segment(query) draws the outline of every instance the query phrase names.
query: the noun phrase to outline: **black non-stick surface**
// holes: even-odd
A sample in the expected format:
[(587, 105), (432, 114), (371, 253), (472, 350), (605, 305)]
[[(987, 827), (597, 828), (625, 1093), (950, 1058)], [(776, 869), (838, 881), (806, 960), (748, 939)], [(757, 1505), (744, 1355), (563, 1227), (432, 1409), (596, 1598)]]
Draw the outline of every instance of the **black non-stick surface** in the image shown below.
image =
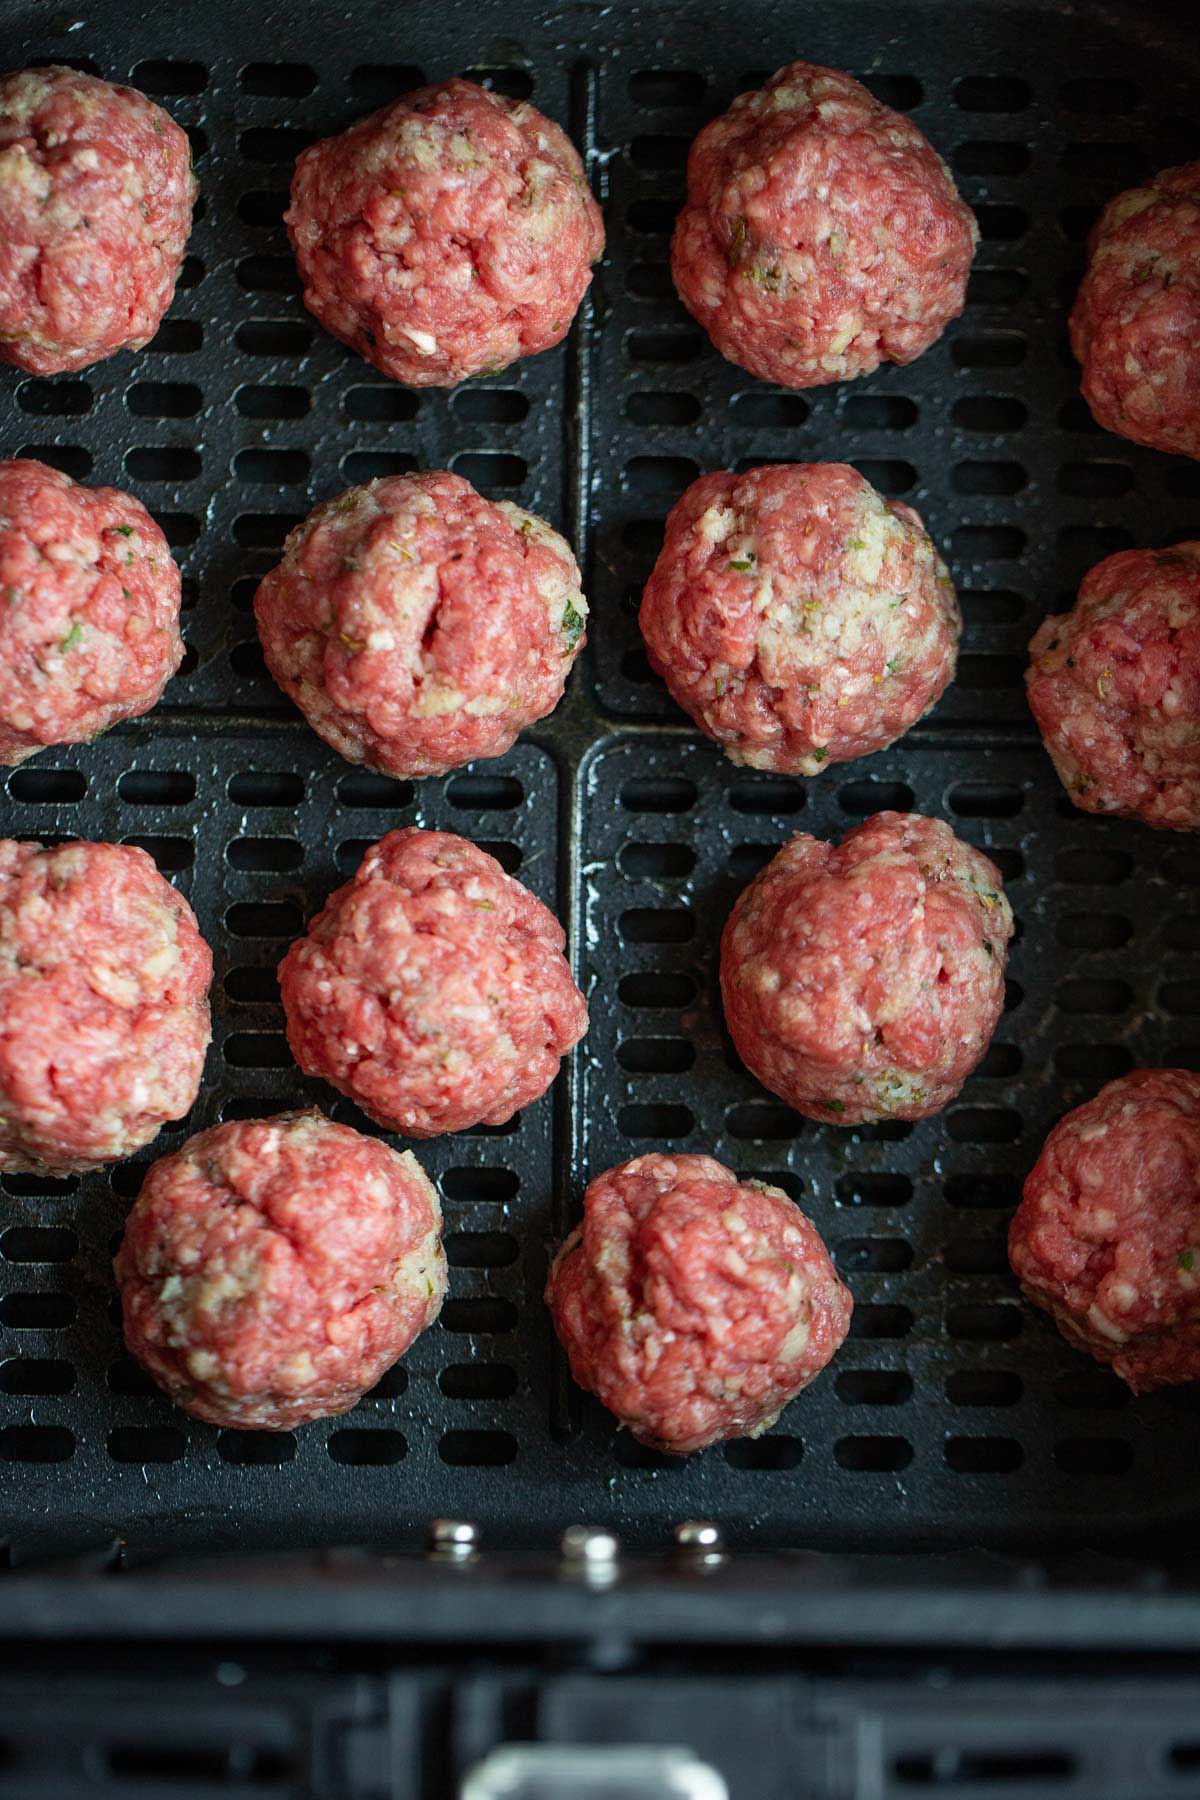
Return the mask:
[[(150, 349), (52, 382), (0, 374), (0, 454), (40, 454), (78, 477), (130, 486), (162, 520), (187, 573), (189, 665), (152, 718), (80, 751), (49, 752), (8, 778), (3, 831), (144, 841), (192, 900), (216, 955), (214, 1046), (198, 1107), (161, 1145), (206, 1122), (334, 1096), (297, 1076), (285, 1049), (272, 970), (284, 946), (371, 839), (400, 822), (445, 825), (484, 843), (570, 920), (594, 1022), (573, 1076), (508, 1130), (439, 1139), (419, 1152), (443, 1188), (453, 1279), (442, 1322), (353, 1414), (288, 1436), (224, 1434), (190, 1423), (150, 1389), (122, 1353), (108, 1260), (142, 1162), (76, 1184), (3, 1177), (8, 1219), (0, 1235), (0, 1512), (16, 1552), (124, 1540), (133, 1550), (338, 1541), (408, 1543), (433, 1513), (475, 1517), (495, 1542), (541, 1541), (576, 1519), (611, 1521), (631, 1540), (661, 1540), (676, 1518), (707, 1514), (763, 1546), (1190, 1545), (1200, 1510), (1200, 1394), (1187, 1388), (1136, 1402), (1019, 1303), (1003, 1257), (1003, 1232), (1023, 1175), (1057, 1113), (1137, 1061), (1200, 1063), (1200, 853), (1188, 839), (1083, 817), (1063, 801), (1023, 707), (1021, 653), (1034, 624), (1102, 553), (1200, 533), (1200, 469), (1105, 437), (1088, 424), (1065, 347), (1065, 309), (1097, 203), (1150, 168), (1200, 154), (1195, 33), (1146, 7), (913, 3), (511, 7), (484, 0), (376, 7), (143, 6), (108, 0), (92, 12), (0, 5), (0, 64), (73, 59), (153, 92), (192, 130), (203, 199), (178, 302)], [(968, 623), (959, 680), (933, 718), (892, 751), (805, 785), (738, 772), (683, 726), (641, 659), (632, 610), (670, 502), (701, 468), (836, 456), (918, 506), (955, 567)], [(413, 787), (352, 770), (318, 745), (263, 675), (248, 599), (293, 521), (340, 486), (412, 466), (447, 466), (545, 513), (580, 543), (593, 610), (592, 648), (561, 712), (502, 761)], [(665, 252), (689, 136), (759, 74), (798, 54), (852, 69), (917, 120), (953, 165), (984, 232), (966, 314), (917, 365), (801, 396), (769, 389), (718, 360), (671, 295)], [(606, 205), (610, 250), (569, 346), (484, 382), (419, 395), (386, 382), (307, 320), (279, 220), (295, 150), (421, 79), (460, 71), (531, 96), (583, 144)], [(836, 833), (879, 805), (912, 805), (944, 817), (1001, 861), (1020, 922), (1006, 1015), (983, 1067), (945, 1115), (920, 1125), (845, 1132), (798, 1120), (740, 1070), (723, 1036), (713, 982), (716, 936), (735, 891), (794, 828)], [(855, 1332), (835, 1365), (766, 1438), (669, 1464), (639, 1449), (566, 1383), (539, 1297), (548, 1249), (575, 1215), (584, 1177), (622, 1157), (662, 1145), (705, 1150), (786, 1184), (812, 1214), (856, 1292)]]

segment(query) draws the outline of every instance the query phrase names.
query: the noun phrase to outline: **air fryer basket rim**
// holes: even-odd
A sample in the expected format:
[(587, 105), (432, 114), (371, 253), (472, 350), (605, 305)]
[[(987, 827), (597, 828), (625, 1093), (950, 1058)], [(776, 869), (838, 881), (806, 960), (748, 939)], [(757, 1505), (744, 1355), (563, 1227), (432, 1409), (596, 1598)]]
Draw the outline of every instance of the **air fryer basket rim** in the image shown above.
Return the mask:
[[(573, 1523), (607, 1526), (628, 1546), (663, 1547), (682, 1518), (717, 1519), (732, 1547), (856, 1554), (908, 1551), (914, 1591), (977, 1579), (966, 1553), (980, 1547), (1046, 1560), (1088, 1545), (1149, 1564), (1190, 1558), (1200, 1507), (1195, 1391), (1130, 1400), (1019, 1302), (1003, 1256), (1003, 1228), (1024, 1172), (1057, 1114), (1134, 1062), (1199, 1061), (1200, 933), (1189, 910), (1200, 861), (1185, 839), (1077, 814), (1060, 791), (1022, 701), (1023, 646), (1040, 616), (1066, 603), (1082, 569), (1112, 548), (1200, 534), (1197, 470), (1091, 429), (1062, 338), (1088, 222), (1103, 198), (1157, 166), (1200, 155), (1199, 56), (1186, 5), (1073, 7), (1056, 0), (802, 4), (521, 8), (419, 0), (397, 21), (364, 5), (338, 17), (320, 0), (285, 9), (159, 8), (111, 0), (93, 18), (3, 0), (0, 66), (71, 59), (153, 92), (191, 132), (203, 197), (180, 293), (153, 347), (50, 382), (3, 372), (5, 454), (42, 454), (82, 479), (129, 487), (159, 516), (185, 569), (189, 660), (156, 713), (85, 748), (47, 752), (7, 778), (5, 832), (143, 841), (191, 899), (215, 952), (214, 1047), (198, 1107), (158, 1148), (217, 1118), (336, 1098), (290, 1065), (271, 982), (281, 949), (372, 839), (397, 823), (453, 828), (497, 851), (567, 922), (594, 1023), (572, 1069), (510, 1132), (466, 1134), (417, 1148), (443, 1190), (454, 1277), (446, 1317), (352, 1415), (273, 1440), (194, 1425), (151, 1391), (121, 1351), (108, 1258), (145, 1161), (69, 1185), (4, 1179), (10, 1217), (0, 1238), (0, 1515), (15, 1567), (65, 1553), (106, 1562), (342, 1544), (412, 1549), (437, 1515), (476, 1521), (487, 1549), (543, 1553)], [(772, 459), (845, 459), (918, 507), (951, 562), (968, 619), (959, 680), (932, 717), (891, 750), (804, 784), (737, 771), (684, 724), (643, 666), (632, 609), (673, 498), (699, 470)], [(248, 599), (290, 524), (339, 487), (411, 466), (455, 466), (486, 491), (530, 504), (576, 540), (593, 609), (590, 645), (562, 707), (505, 757), (436, 782), (387, 783), (326, 753), (264, 676)], [(983, 236), (966, 313), (917, 364), (797, 396), (764, 386), (719, 360), (670, 294), (664, 256), (688, 139), (748, 81), (796, 55), (854, 70), (928, 132), (980, 214)], [(533, 98), (579, 142), (606, 210), (609, 252), (566, 346), (455, 392), (401, 390), (322, 334), (303, 310), (280, 218), (296, 149), (423, 78), (460, 71)], [(920, 1127), (846, 1133), (798, 1121), (749, 1080), (724, 1040), (713, 974), (717, 930), (739, 885), (793, 829), (833, 835), (885, 804), (941, 815), (1000, 860), (1021, 925), (997, 1044), (954, 1108)], [(856, 1330), (835, 1364), (767, 1437), (677, 1464), (642, 1452), (569, 1383), (539, 1299), (548, 1253), (573, 1220), (587, 1174), (657, 1145), (710, 1150), (744, 1171), (783, 1180), (811, 1214), (856, 1291)]]

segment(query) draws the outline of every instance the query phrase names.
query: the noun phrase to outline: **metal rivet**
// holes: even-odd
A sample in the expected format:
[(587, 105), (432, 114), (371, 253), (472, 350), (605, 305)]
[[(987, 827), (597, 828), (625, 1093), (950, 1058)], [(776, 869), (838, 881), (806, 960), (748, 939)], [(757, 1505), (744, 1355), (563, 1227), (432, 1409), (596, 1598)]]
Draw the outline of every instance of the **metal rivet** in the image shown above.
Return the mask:
[(723, 1540), (719, 1527), (710, 1521), (696, 1520), (688, 1520), (679, 1523), (675, 1528), (674, 1535), (677, 1546), (681, 1549), (707, 1551), (723, 1549)]
[(722, 1561), (724, 1557), (723, 1538), (719, 1527), (711, 1521), (697, 1520), (681, 1521), (675, 1528), (674, 1537), (677, 1553), (691, 1562), (711, 1565)]
[(477, 1554), (480, 1541), (480, 1532), (476, 1525), (467, 1521), (439, 1518), (431, 1521), (429, 1529), (429, 1552), (432, 1556), (452, 1560), (466, 1560)]
[(560, 1547), (564, 1560), (590, 1573), (612, 1570), (618, 1557), (620, 1548), (618, 1538), (603, 1527), (576, 1525), (565, 1529), (560, 1540)]

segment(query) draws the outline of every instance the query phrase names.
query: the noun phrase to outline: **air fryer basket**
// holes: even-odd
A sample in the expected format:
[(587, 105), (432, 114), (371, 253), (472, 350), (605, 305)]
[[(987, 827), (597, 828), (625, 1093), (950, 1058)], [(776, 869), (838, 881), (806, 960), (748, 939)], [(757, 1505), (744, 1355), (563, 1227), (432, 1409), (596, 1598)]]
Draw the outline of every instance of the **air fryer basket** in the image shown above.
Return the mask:
[[(1023, 647), (1041, 614), (1068, 602), (1082, 569), (1115, 548), (1200, 536), (1200, 465), (1143, 452), (1091, 425), (1065, 344), (1065, 315), (1098, 203), (1145, 171), (1200, 154), (1200, 57), (1189, 6), (863, 3), (468, 5), (155, 7), (115, 0), (81, 14), (7, 1), (0, 9), (0, 66), (65, 60), (151, 91), (190, 129), (203, 198), (179, 296), (148, 351), (47, 381), (3, 372), (3, 455), (39, 455), (81, 478), (131, 487), (156, 513), (186, 570), (188, 661), (157, 712), (85, 749), (48, 752), (7, 777), (6, 834), (138, 841), (191, 898), (216, 955), (214, 1044), (197, 1108), (158, 1148), (211, 1121), (307, 1102), (365, 1121), (290, 1062), (272, 970), (285, 945), (370, 841), (398, 823), (446, 826), (483, 843), (568, 920), (594, 1023), (572, 1071), (513, 1127), (440, 1139), (419, 1150), (444, 1195), (453, 1287), (441, 1322), (351, 1415), (282, 1436), (210, 1430), (169, 1407), (123, 1353), (108, 1258), (146, 1159), (76, 1183), (8, 1177), (0, 1248), (0, 1514), (15, 1557), (120, 1543), (136, 1554), (231, 1547), (417, 1543), (433, 1514), (470, 1517), (498, 1545), (542, 1544), (585, 1517), (651, 1544), (687, 1515), (720, 1519), (732, 1543), (828, 1549), (1137, 1546), (1183, 1555), (1200, 1521), (1200, 1391), (1181, 1388), (1135, 1402), (1019, 1301), (1003, 1255), (1005, 1222), (1047, 1127), (1064, 1108), (1140, 1061), (1200, 1065), (1200, 851), (1189, 838), (1083, 817), (1062, 796), (1023, 705)], [(805, 783), (738, 772), (683, 724), (643, 662), (633, 612), (669, 504), (702, 468), (837, 457), (916, 505), (951, 561), (968, 619), (959, 679), (933, 717), (891, 751)], [(577, 541), (593, 608), (590, 650), (562, 709), (500, 761), (414, 785), (349, 768), (303, 727), (265, 675), (248, 602), (288, 529), (316, 500), (376, 475), (442, 465), (546, 515)], [(673, 297), (665, 254), (690, 136), (737, 92), (795, 54), (850, 69), (927, 131), (977, 209), (983, 236), (965, 315), (915, 366), (801, 394), (772, 390), (719, 360)], [(580, 142), (607, 210), (609, 253), (566, 347), (450, 393), (391, 385), (307, 318), (280, 219), (298, 148), (423, 79), (459, 72), (534, 99)], [(945, 818), (1001, 863), (1020, 923), (1004, 1019), (984, 1065), (949, 1111), (925, 1124), (844, 1131), (797, 1119), (741, 1071), (723, 1033), (713, 978), (717, 931), (737, 889), (793, 829), (836, 834), (879, 806), (913, 806)], [(540, 1298), (548, 1251), (574, 1218), (588, 1172), (654, 1146), (704, 1150), (785, 1185), (812, 1215), (856, 1293), (854, 1334), (835, 1364), (769, 1435), (677, 1463), (642, 1450), (568, 1384)]]

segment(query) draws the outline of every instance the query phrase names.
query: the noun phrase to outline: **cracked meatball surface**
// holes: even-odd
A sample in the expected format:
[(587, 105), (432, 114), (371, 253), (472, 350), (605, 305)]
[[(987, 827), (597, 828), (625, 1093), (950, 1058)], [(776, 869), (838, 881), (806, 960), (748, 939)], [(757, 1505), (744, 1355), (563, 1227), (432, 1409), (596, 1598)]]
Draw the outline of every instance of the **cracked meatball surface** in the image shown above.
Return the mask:
[(704, 475), (690, 486), (668, 516), (662, 550), (644, 591), (639, 620), (649, 659), (679, 705), (738, 763), (783, 773), (816, 774), (826, 762), (839, 763), (879, 750), (904, 733), (937, 701), (954, 675), (961, 618), (951, 579), (915, 510), (884, 498), (849, 464), (799, 463)]
[(138, 500), (113, 488), (84, 488), (59, 471), (32, 460), (0, 462), (0, 763), (13, 766), (48, 745), (89, 741), (121, 719), (139, 716), (154, 706), (185, 653), (179, 625), (181, 578), (162, 531)]
[(40, 376), (83, 368), (120, 350), (141, 348), (154, 336), (171, 302), (188, 238), (197, 189), (187, 135), (162, 108), (140, 93), (61, 66), (15, 72), (0, 78), (0, 359)]
[(1089, 263), (1069, 320), (1072, 348), (1082, 367), (1082, 391), (1098, 424), (1137, 443), (1166, 452), (1200, 459), (1200, 161), (1163, 170), (1143, 187), (1125, 191), (1107, 203), (1089, 237)]
[(525, 727), (554, 710), (582, 644), (587, 610), (577, 565), (568, 543), (541, 520), (512, 503), (487, 501), (464, 479), (444, 471), (383, 478), (320, 505), (287, 538), (282, 562), (261, 581), (253, 604), (268, 670), (324, 740), (348, 759), (399, 777), (438, 775), (476, 758), (502, 755)]
[(987, 857), (962, 841), (940, 820), (885, 811), (848, 832), (838, 845), (802, 833), (789, 840), (738, 899), (722, 936), (720, 975), (726, 1021), (738, 1053), (752, 1074), (799, 1113), (842, 1126), (889, 1118), (917, 1120), (934, 1114), (952, 1100), (987, 1048), (1003, 1007), (1005, 960), (1014, 924), (999, 872)]
[(296, 164), (286, 221), (303, 283), (305, 303), (325, 327), (388, 375), (411, 386), (449, 386), (551, 347), (565, 336), (605, 244), (601, 215), (588, 187), (578, 152), (562, 130), (535, 108), (458, 79), (417, 90), (302, 153)]
[(565, 933), (551, 912), (488, 854), (454, 834), (412, 828), (391, 832), (368, 851), (353, 879), (335, 892), (279, 966), (289, 1045), (302, 1069), (329, 1082), (390, 1130), (419, 1139), (483, 1124), (499, 1125), (543, 1093), (558, 1072), (560, 1060), (587, 1030), (587, 1009), (564, 956)]
[(1048, 1311), (1070, 1343), (1110, 1367), (1137, 1394), (1165, 1385), (1200, 1380), (1200, 1076), (1188, 1070), (1141, 1068), (1109, 1083), (1094, 1098), (1071, 1111), (1053, 1128), (1028, 1178), (1009, 1233), (1009, 1259), (1028, 1299)]
[(170, 1398), (193, 1416), (219, 1426), (282, 1431), (351, 1408), (438, 1315), (447, 1285), (438, 1194), (415, 1159), (310, 1110), (215, 1126), (152, 1166), (132, 1207), (115, 1265), (128, 1348)]
[(978, 232), (973, 214), (958, 195), (945, 164), (912, 122), (876, 101), (862, 85), (842, 72), (796, 61), (775, 73), (762, 89), (741, 95), (697, 135), (687, 162), (687, 200), (675, 226), (670, 263), (678, 293), (723, 356), (766, 381), (804, 388), (865, 374), (887, 361), (906, 365), (928, 348), (962, 309)]
[(1200, 829), (1200, 542), (1189, 542), (1164, 551), (1130, 550), (1108, 557), (1087, 573), (1072, 611), (1045, 619), (1031, 642), (1026, 682), (1029, 703), (1059, 776), (1075, 804), (1086, 811), (1141, 819), (1149, 825), (1179, 830)]
[(208, 996), (213, 960), (186, 900), (160, 875), (150, 855), (136, 847), (80, 841), (48, 847), (0, 839), (0, 1169), (67, 1175), (126, 1157), (152, 1140), (165, 1122), (183, 1117), (197, 1097), (210, 1035)]
[(760, 1435), (829, 1362), (847, 1334), (853, 1304), (814, 1226), (781, 1189), (746, 1180), (708, 1156), (652, 1153), (617, 1166), (591, 1181), (584, 1196), (584, 1222), (566, 1239), (551, 1267), (545, 1296), (577, 1384), (595, 1393), (638, 1440), (678, 1455), (686, 1455), (727, 1438)]

